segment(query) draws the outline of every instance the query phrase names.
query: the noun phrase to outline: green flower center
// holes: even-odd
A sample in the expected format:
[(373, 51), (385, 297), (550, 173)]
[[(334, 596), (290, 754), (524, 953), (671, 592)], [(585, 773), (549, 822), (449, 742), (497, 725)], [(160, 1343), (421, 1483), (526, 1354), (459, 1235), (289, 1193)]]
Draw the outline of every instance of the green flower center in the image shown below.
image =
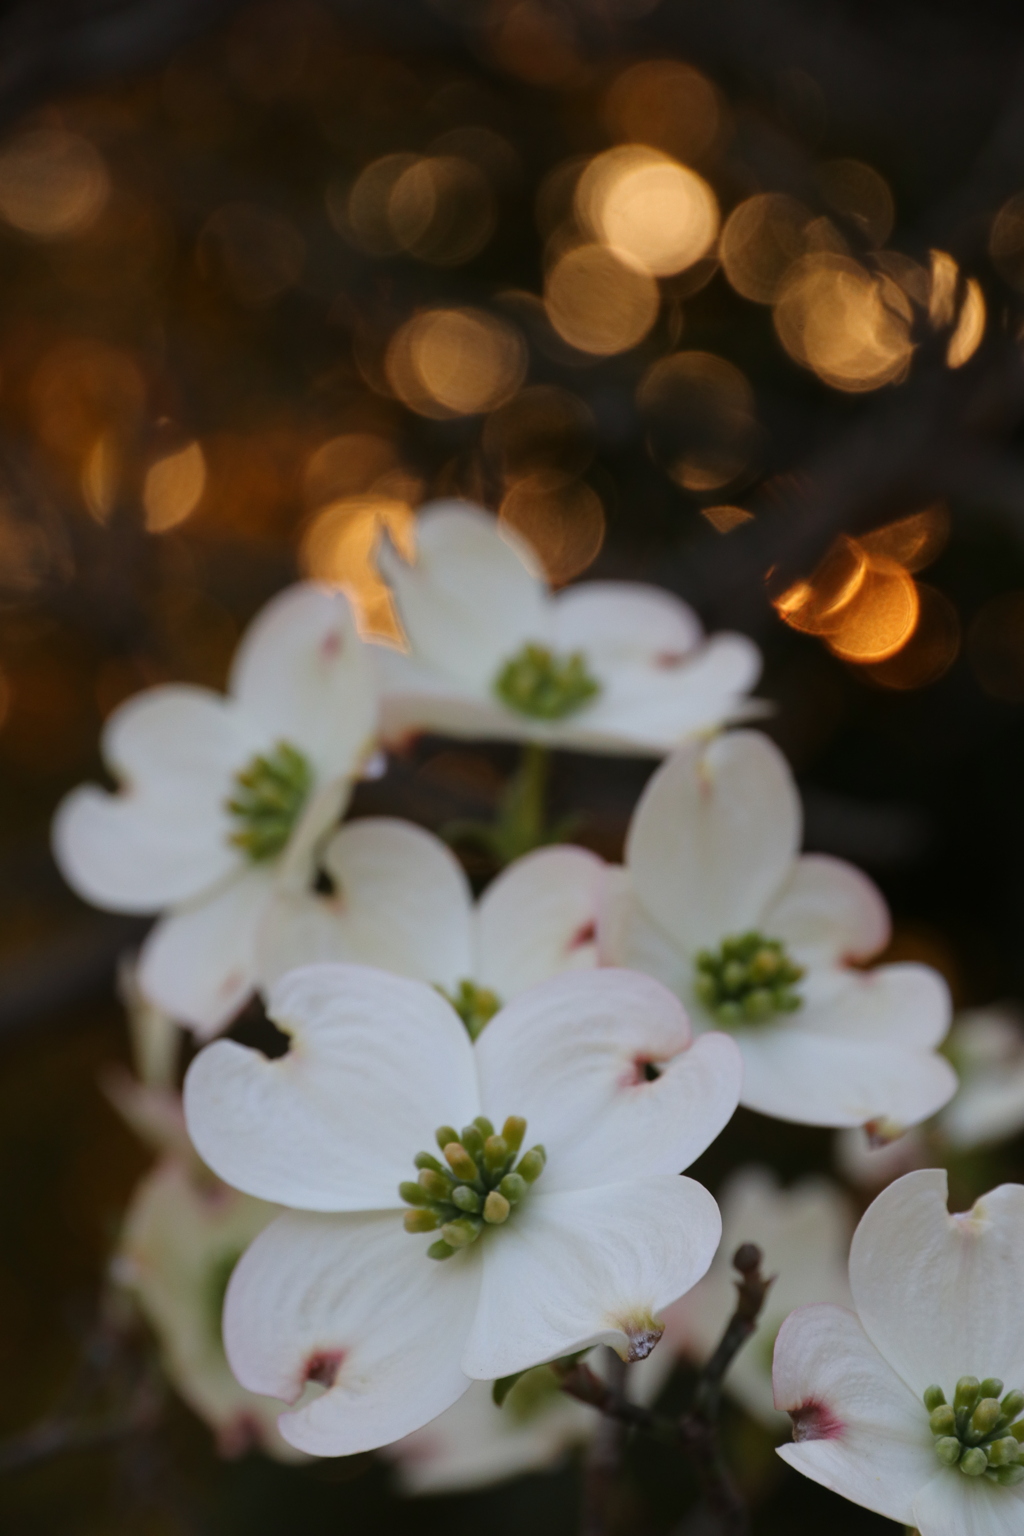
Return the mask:
[(929, 1425), (935, 1438), (935, 1451), (940, 1462), (970, 1477), (985, 1477), (999, 1485), (1012, 1486), (1024, 1481), (1024, 1465), (1021, 1461), (1024, 1422), (1018, 1419), (1024, 1407), (1024, 1391), (1014, 1389), (1003, 1395), (1003, 1382), (997, 1378), (962, 1377), (956, 1384), (953, 1405), (948, 1404), (941, 1386), (930, 1386), (923, 1394), (924, 1403), (929, 1412)]
[(440, 985), (436, 988), (451, 1004), (461, 1019), (472, 1041), (476, 1040), (490, 1021), (501, 1008), (501, 1000), (492, 990), (477, 986), (472, 980), (462, 979), (453, 995)]
[(269, 753), (256, 755), (246, 767), (234, 776), (234, 795), (225, 804), (235, 822), (235, 828), (230, 835), (230, 842), (241, 849), (255, 862), (274, 857), (282, 851), (307, 800), (313, 784), (312, 768), (304, 755), (287, 741), (280, 741)]
[(417, 1182), (403, 1182), (399, 1187), (400, 1198), (413, 1208), (405, 1213), (404, 1224), (409, 1233), (424, 1233), (440, 1229), (440, 1238), (426, 1250), (429, 1257), (442, 1260), (477, 1241), (487, 1227), (503, 1225), (543, 1171), (547, 1157), (543, 1146), (534, 1146), (515, 1162), (526, 1132), (526, 1120), (513, 1116), (506, 1119), (500, 1136), (486, 1117), (479, 1116), (459, 1134), (452, 1126), (440, 1126), (435, 1135), (447, 1166), (427, 1151), (418, 1153), (413, 1161), (419, 1172)]
[(804, 975), (804, 969), (793, 962), (780, 941), (767, 938), (757, 931), (724, 939), (717, 951), (703, 950), (696, 955), (695, 992), (698, 1000), (717, 1022), (726, 1028), (763, 1022), (778, 1014), (795, 1011), (802, 1006), (802, 999), (793, 987)]
[(533, 643), (528, 643), (503, 665), (494, 681), (494, 692), (501, 701), (520, 714), (546, 720), (560, 719), (577, 711), (599, 694), (601, 685), (588, 671), (583, 653), (579, 651), (560, 657), (546, 647)]

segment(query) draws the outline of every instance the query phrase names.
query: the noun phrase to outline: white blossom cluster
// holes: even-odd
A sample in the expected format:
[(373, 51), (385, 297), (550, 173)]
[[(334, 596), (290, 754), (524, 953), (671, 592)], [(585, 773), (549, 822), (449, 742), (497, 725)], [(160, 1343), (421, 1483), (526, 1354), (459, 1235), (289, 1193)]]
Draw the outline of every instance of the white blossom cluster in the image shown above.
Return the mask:
[[(888, 945), (889, 913), (871, 880), (839, 859), (801, 852), (801, 804), (787, 763), (766, 735), (746, 727), (761, 659), (742, 635), (704, 636), (692, 611), (663, 590), (594, 580), (552, 595), (528, 551), (478, 508), (445, 502), (420, 513), (415, 563), (381, 553), (407, 642), (402, 650), (362, 642), (343, 594), (306, 584), (275, 597), (242, 639), (225, 697), (185, 685), (154, 688), (123, 704), (106, 724), (102, 752), (118, 788), (80, 787), (58, 809), (53, 846), (68, 881), (96, 905), (155, 916), (131, 985), (138, 1076), (109, 1081), (110, 1096), (160, 1156), (132, 1201), (115, 1266), (155, 1328), (170, 1377), (230, 1453), (255, 1443), (277, 1457), (334, 1456), (384, 1448), (411, 1492), (470, 1486), (546, 1464), (593, 1431), (592, 1411), (560, 1394), (549, 1363), (602, 1344), (637, 1363), (628, 1390), (650, 1402), (678, 1356), (706, 1359), (731, 1311), (730, 1253), (741, 1240), (759, 1243), (777, 1280), (757, 1335), (726, 1386), (771, 1431), (791, 1416), (796, 1440), (781, 1453), (808, 1476), (929, 1536), (1024, 1530), (1009, 1398), (982, 1413), (997, 1377), (1024, 1387), (1015, 1282), (1024, 1258), (1024, 1190), (1006, 1185), (963, 1216), (947, 1216), (942, 1173), (914, 1171), (883, 1192), (856, 1229), (847, 1199), (825, 1179), (784, 1188), (762, 1167), (738, 1172), (716, 1200), (685, 1173), (743, 1105), (763, 1116), (891, 1142), (934, 1118), (964, 1140), (987, 1120), (977, 1072), (962, 1089), (941, 1047), (952, 1017), (945, 981), (925, 964), (869, 964)], [(635, 807), (621, 868), (578, 846), (542, 846), (511, 863), (477, 898), (446, 842), (397, 818), (343, 819), (355, 782), (411, 735), (422, 732), (663, 759)], [(256, 994), (289, 1045), (274, 1059), (221, 1035)], [(201, 1044), (179, 1096), (174, 1066), (180, 1025)], [(1018, 1104), (1002, 1070), (987, 1088), (1004, 1123)], [(519, 1376), (503, 1409), (490, 1402), (490, 1382)]]

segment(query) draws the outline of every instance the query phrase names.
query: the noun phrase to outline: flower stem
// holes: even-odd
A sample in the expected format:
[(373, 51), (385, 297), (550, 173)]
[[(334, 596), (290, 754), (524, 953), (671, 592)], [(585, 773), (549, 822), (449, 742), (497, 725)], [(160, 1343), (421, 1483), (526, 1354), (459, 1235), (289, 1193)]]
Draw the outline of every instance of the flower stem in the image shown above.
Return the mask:
[(546, 823), (546, 807), (550, 762), (549, 749), (537, 743), (528, 742), (523, 745), (519, 766), (502, 788), (494, 822), (461, 820), (450, 823), (441, 830), (448, 843), (474, 843), (482, 848), (502, 867), (536, 848), (566, 840), (574, 834), (579, 824), (579, 818), (575, 816), (562, 819), (549, 828)]

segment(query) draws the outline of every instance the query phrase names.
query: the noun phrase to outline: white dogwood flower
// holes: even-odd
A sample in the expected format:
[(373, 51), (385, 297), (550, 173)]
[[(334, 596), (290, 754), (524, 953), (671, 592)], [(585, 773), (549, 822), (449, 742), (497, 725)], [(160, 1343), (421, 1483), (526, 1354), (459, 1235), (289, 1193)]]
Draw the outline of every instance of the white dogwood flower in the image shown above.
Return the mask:
[(648, 1354), (662, 1331), (657, 1314), (705, 1273), (721, 1233), (717, 1206), (704, 1188), (678, 1175), (722, 1129), (737, 1103), (741, 1060), (732, 1041), (720, 1034), (693, 1039), (679, 1001), (650, 978), (608, 970), (564, 973), (522, 993), (493, 1018), (474, 1043), (451, 1005), (430, 985), (359, 966), (319, 964), (289, 973), (270, 991), (269, 1015), (292, 1038), (289, 1053), (272, 1061), (231, 1041), (218, 1041), (199, 1054), (185, 1079), (186, 1120), (201, 1156), (223, 1179), (250, 1194), (291, 1207), (258, 1237), (232, 1276), (225, 1313), (225, 1341), (233, 1369), (248, 1389), (296, 1403), (310, 1381), (326, 1390), (282, 1417), (279, 1427), (291, 1444), (316, 1455), (346, 1454), (396, 1441), (439, 1415), (477, 1380), (492, 1381), (602, 1341), (635, 1358)]
[(202, 1182), (178, 1159), (166, 1158), (141, 1180), (131, 1199), (113, 1269), (115, 1280), (130, 1290), (156, 1335), (165, 1372), (180, 1395), (215, 1432), (222, 1455), (237, 1456), (255, 1444), (279, 1459), (295, 1460), (298, 1453), (280, 1437), (276, 1423), (281, 1406), (276, 1400), (257, 1396), (239, 1385), (228, 1366), (221, 1335), (221, 1311), (228, 1279), (242, 1252), (276, 1213), (276, 1208), (236, 1191), (208, 1175)]
[(793, 1419), (794, 1441), (778, 1453), (800, 1472), (854, 1502), (929, 1536), (1014, 1536), (1024, 1529), (1024, 1464), (1019, 1460), (1024, 1431), (1024, 1314), (1019, 1281), (1024, 1267), (1024, 1185), (1006, 1184), (981, 1197), (969, 1212), (948, 1214), (946, 1173), (932, 1169), (909, 1173), (879, 1195), (862, 1219), (850, 1248), (850, 1281), (856, 1312), (830, 1305), (801, 1307), (781, 1327), (774, 1356), (775, 1401)]
[(793, 1308), (812, 1302), (851, 1303), (846, 1267), (854, 1219), (848, 1201), (835, 1184), (813, 1176), (784, 1189), (770, 1169), (753, 1165), (733, 1173), (718, 1196), (723, 1222), (723, 1240), (706, 1277), (665, 1314), (666, 1331), (663, 1344), (704, 1363), (718, 1344), (736, 1304), (736, 1273), (730, 1260), (743, 1242), (754, 1242), (763, 1251), (763, 1273), (775, 1276), (758, 1320), (757, 1331), (732, 1362), (725, 1381), (725, 1390), (771, 1431), (786, 1423), (785, 1415), (775, 1408), (772, 1387), (772, 1356), (777, 1332)]
[(627, 839), (626, 868), (612, 879), (601, 927), (601, 951), (610, 961), (654, 974), (682, 997), (696, 1028), (728, 1028), (744, 1054), (744, 1105), (783, 1120), (833, 1126), (866, 1124), (889, 1136), (935, 1112), (955, 1092), (956, 1074), (936, 1049), (949, 1026), (950, 1002), (944, 979), (926, 965), (908, 963), (859, 968), (888, 942), (889, 916), (879, 891), (861, 872), (835, 857), (800, 853), (801, 813), (797, 789), (781, 752), (760, 732), (738, 731), (678, 751), (654, 774), (637, 805)]
[(366, 818), (343, 826), (326, 846), (320, 862), (335, 888), (330, 896), (298, 891), (281, 891), (264, 927), (260, 966), (265, 984), (301, 965), (326, 961), (356, 962), (428, 982), (442, 988), (474, 1036), (503, 1003), (535, 983), (564, 970), (593, 967), (597, 963), (596, 928), (605, 864), (585, 849), (564, 846), (539, 849), (514, 862), (493, 881), (476, 904), (462, 866), (441, 839), (410, 823), (388, 818)]
[(339, 815), (351, 783), (372, 745), (376, 708), (370, 664), (342, 595), (302, 584), (275, 597), (253, 621), (234, 658), (227, 697), (189, 684), (150, 688), (120, 705), (105, 725), (102, 744), (105, 761), (122, 786), (114, 795), (94, 785), (80, 786), (65, 799), (54, 818), (53, 843), (58, 864), (75, 891), (98, 906), (126, 912), (165, 913), (148, 937), (140, 955), (139, 984), (153, 1001), (205, 1038), (222, 1029), (246, 1001), (255, 981), (258, 930), (279, 879), (307, 880), (317, 843)]
[(409, 654), (380, 647), (383, 732), (392, 741), (424, 728), (453, 736), (505, 739), (608, 753), (663, 755), (679, 742), (746, 712), (744, 699), (759, 677), (761, 662), (757, 647), (743, 635), (722, 633), (704, 641), (698, 619), (688, 606), (666, 591), (642, 584), (593, 581), (551, 594), (530, 549), (480, 509), (461, 501), (429, 504), (417, 518), (417, 559), (409, 565), (386, 543), (378, 560), (392, 591), (410, 649)]

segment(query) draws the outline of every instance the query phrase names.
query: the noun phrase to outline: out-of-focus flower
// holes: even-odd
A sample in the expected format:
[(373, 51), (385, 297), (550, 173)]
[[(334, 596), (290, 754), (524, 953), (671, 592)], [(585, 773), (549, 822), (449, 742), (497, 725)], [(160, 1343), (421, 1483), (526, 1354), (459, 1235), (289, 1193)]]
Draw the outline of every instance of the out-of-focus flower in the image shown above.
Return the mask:
[(462, 867), (442, 841), (411, 823), (381, 818), (354, 821), (341, 829), (326, 847), (320, 863), (335, 887), (331, 897), (298, 891), (281, 893), (265, 926), (261, 966), (267, 982), (298, 966), (327, 960), (361, 963), (433, 983), (445, 991), (474, 1037), (504, 1002), (533, 984), (561, 971), (596, 965), (596, 923), (605, 864), (596, 856), (578, 847), (542, 848), (520, 859), (494, 880), (476, 906)]
[(928, 1129), (917, 1125), (891, 1141), (874, 1141), (863, 1127), (845, 1127), (835, 1132), (835, 1161), (838, 1171), (852, 1184), (863, 1189), (877, 1190), (914, 1169), (925, 1167), (936, 1160), (931, 1147)]
[(848, 1202), (835, 1185), (821, 1178), (807, 1178), (789, 1188), (781, 1188), (774, 1174), (765, 1167), (747, 1167), (732, 1176), (720, 1194), (724, 1238), (705, 1279), (667, 1311), (665, 1344), (706, 1362), (719, 1341), (736, 1305), (735, 1275), (730, 1257), (742, 1242), (755, 1242), (764, 1254), (764, 1273), (775, 1276), (753, 1337), (734, 1359), (726, 1378), (726, 1390), (770, 1430), (785, 1424), (785, 1415), (774, 1407), (772, 1384), (772, 1354), (779, 1327), (794, 1308), (816, 1301), (850, 1305), (847, 1264), (853, 1218)]
[(850, 1280), (856, 1313), (831, 1305), (802, 1307), (780, 1329), (774, 1360), (775, 1401), (792, 1418), (795, 1443), (781, 1447), (778, 1453), (800, 1472), (846, 1498), (928, 1536), (1010, 1536), (1024, 1527), (1024, 1468), (1019, 1459), (1024, 1430), (1024, 1332), (1019, 1284), (1024, 1260), (1024, 1185), (1006, 1184), (981, 1197), (968, 1213), (948, 1214), (946, 1173), (932, 1169), (907, 1174), (878, 1196), (859, 1224), (850, 1249)]
[(182, 1032), (176, 1021), (146, 997), (139, 986), (136, 955), (123, 956), (118, 968), (118, 991), (127, 1016), (133, 1071), (119, 1064), (107, 1064), (100, 1073), (100, 1086), (115, 1109), (140, 1141), (163, 1157), (174, 1158), (194, 1171), (202, 1170), (187, 1133), (176, 1076)]
[(880, 893), (861, 872), (834, 857), (800, 854), (801, 816), (797, 790), (782, 754), (761, 733), (739, 731), (676, 752), (653, 776), (636, 808), (627, 841), (626, 870), (609, 880), (609, 897), (602, 921), (601, 950), (612, 962), (655, 974), (682, 997), (697, 1028), (725, 1027), (733, 1033), (744, 1057), (743, 1104), (762, 1113), (795, 1122), (834, 1126), (867, 1124), (888, 1137), (934, 1113), (955, 1092), (956, 1074), (936, 1049), (949, 1026), (950, 1002), (943, 978), (922, 964), (889, 964), (867, 971), (853, 966), (883, 949), (889, 934), (888, 914)]
[(139, 1183), (130, 1203), (113, 1269), (114, 1278), (132, 1292), (156, 1335), (165, 1371), (180, 1395), (215, 1432), (222, 1455), (239, 1455), (255, 1444), (280, 1459), (295, 1460), (299, 1454), (281, 1438), (276, 1426), (280, 1403), (251, 1393), (237, 1383), (226, 1360), (221, 1334), (221, 1312), (228, 1279), (241, 1253), (276, 1213), (275, 1208), (232, 1189), (209, 1176), (201, 1182), (176, 1158), (165, 1158)]
[(248, 999), (254, 983), (260, 922), (281, 879), (307, 882), (318, 843), (339, 815), (352, 780), (372, 746), (376, 706), (370, 666), (343, 596), (305, 584), (281, 593), (255, 618), (235, 655), (227, 697), (196, 686), (171, 685), (150, 689), (125, 702), (108, 720), (103, 737), (103, 757), (122, 785), (115, 795), (94, 785), (79, 786), (59, 806), (53, 829), (54, 853), (65, 876), (78, 893), (98, 906), (138, 913), (166, 912), (142, 946), (138, 982), (151, 1000), (205, 1038), (219, 1031)]
[(698, 618), (679, 598), (657, 588), (633, 583), (588, 582), (551, 595), (527, 546), (480, 509), (465, 503), (439, 502), (424, 508), (417, 521), (417, 559), (411, 566), (386, 544), (380, 552), (381, 569), (391, 586), (411, 653), (380, 649), (383, 730), (390, 740), (424, 728), (456, 736), (536, 741), (551, 746), (621, 754), (662, 755), (681, 741), (750, 710), (745, 696), (760, 676), (758, 648), (743, 635), (722, 633), (704, 642)]
[[(433, 987), (360, 966), (321, 965), (290, 972), (270, 993), (269, 1014), (292, 1038), (291, 1050), (275, 1061), (227, 1040), (200, 1053), (185, 1080), (186, 1115), (197, 1149), (219, 1176), (249, 1193), (291, 1207), (256, 1239), (231, 1279), (225, 1313), (225, 1341), (233, 1369), (248, 1388), (295, 1404), (310, 1381), (326, 1390), (280, 1418), (284, 1438), (314, 1455), (346, 1454), (387, 1444), (423, 1426), (462, 1396), (473, 1379), (491, 1381), (600, 1342), (642, 1359), (662, 1334), (658, 1313), (704, 1275), (721, 1233), (717, 1207), (703, 1187), (677, 1175), (724, 1127), (738, 1100), (740, 1063), (733, 1041), (720, 1034), (694, 1041), (679, 1001), (650, 978), (614, 971), (569, 972), (541, 983), (502, 1008), (473, 1045), (455, 1010)], [(540, 1142), (520, 1155), (527, 1131)], [(444, 1160), (424, 1150), (434, 1138)]]

